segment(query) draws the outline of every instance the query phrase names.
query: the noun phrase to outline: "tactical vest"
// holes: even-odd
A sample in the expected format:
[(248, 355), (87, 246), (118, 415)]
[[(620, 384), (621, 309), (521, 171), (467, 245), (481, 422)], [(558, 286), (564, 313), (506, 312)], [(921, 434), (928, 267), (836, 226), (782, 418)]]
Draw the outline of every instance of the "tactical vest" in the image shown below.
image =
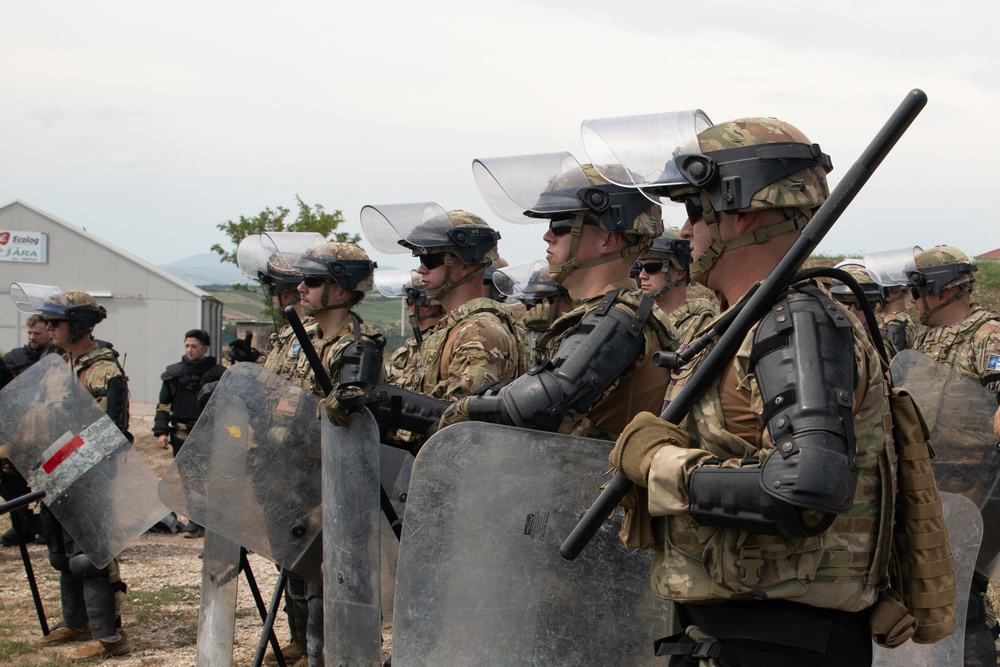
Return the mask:
[[(492, 299), (477, 297), (449, 313), (428, 332), (416, 356), (416, 363), (409, 366), (400, 376), (396, 386), (447, 400), (452, 398), (451, 388), (440, 386), (447, 378), (448, 370), (444, 363), (446, 347), (453, 332), (459, 327), (473, 318), (492, 319), (498, 320), (503, 330), (512, 337), (518, 358), (514, 362), (514, 367), (508, 377), (500, 377), (495, 380), (510, 380), (525, 372), (529, 354), (524, 333), (512, 316), (511, 311)], [(486, 382), (471, 389), (470, 393), (483, 388), (493, 382)]]
[[(865, 610), (876, 601), (888, 578), (894, 505), (895, 453), (889, 402), (890, 389), (877, 354), (862, 325), (837, 304), (837, 308), (852, 321), (859, 388), (854, 391), (863, 401), (854, 408), (858, 480), (852, 508), (837, 517), (828, 530), (814, 537), (796, 538), (754, 534), (736, 529), (698, 525), (686, 511), (661, 518), (654, 553), (653, 586), (662, 596), (680, 602), (704, 602), (744, 598), (790, 599), (806, 605), (851, 611)], [(720, 390), (719, 379), (698, 398), (682, 425), (689, 432), (692, 448), (704, 450), (724, 460), (760, 456), (758, 446), (727, 431)], [(754, 377), (748, 373), (754, 331), (749, 332), (733, 360), (734, 372), (719, 375), (735, 377), (737, 391), (745, 396), (756, 419), (760, 422), (764, 406)], [(766, 450), (774, 450), (765, 428), (761, 442)], [(793, 292), (788, 299), (814, 298)]]
[[(591, 299), (575, 301), (576, 308), (557, 319), (536, 343), (536, 349), (548, 359), (552, 358), (567, 337), (578, 327), (585, 316), (605, 303), (626, 312), (633, 318), (639, 313), (645, 299), (652, 306), (643, 324), (643, 332), (646, 340), (644, 350), (619, 376), (585, 414), (570, 410), (563, 418), (559, 429), (560, 433), (614, 441), (625, 424), (640, 411), (659, 411), (669, 376), (667, 369), (654, 368), (649, 361), (654, 352), (662, 350), (675, 350), (677, 346), (678, 332), (670, 323), (668, 317), (638, 289), (620, 289)], [(651, 392), (649, 400), (644, 400), (637, 395)], [(657, 387), (660, 396), (653, 396)]]
[[(269, 341), (269, 349), (264, 365), (265, 369), (285, 379), (290, 379), (299, 362), (305, 356), (301, 351), (301, 346), (290, 324), (284, 326), (280, 331), (272, 335)], [(314, 340), (318, 325), (315, 319), (308, 317), (303, 320), (303, 326), (310, 340)]]
[[(339, 375), (340, 361), (346, 348), (359, 337), (364, 336), (374, 341), (380, 350), (384, 348), (385, 340), (381, 333), (365, 324), (354, 312), (349, 312), (347, 319), (336, 334), (324, 337), (320, 340), (315, 339), (322, 330), (316, 322), (315, 336), (311, 336), (318, 356), (334, 387), (339, 384)], [(305, 353), (299, 353), (286, 379), (292, 383), (318, 396), (324, 396), (322, 388), (316, 379)]]
[[(73, 373), (94, 398), (102, 410), (108, 411), (108, 380), (116, 376), (121, 376), (127, 384), (128, 378), (123, 368), (119, 363), (112, 348), (97, 347), (85, 353), (73, 361)], [(123, 416), (124, 424), (117, 424), (131, 441), (132, 437), (128, 430), (130, 415), (128, 393), (126, 388), (125, 411)]]
[(682, 349), (691, 343), (708, 322), (714, 318), (717, 313), (715, 306), (709, 301), (705, 299), (688, 299), (679, 307), (669, 314), (680, 336), (679, 345)]
[(196, 422), (202, 410), (198, 402), (198, 393), (205, 384), (219, 380), (222, 374), (216, 370), (218, 366), (213, 357), (208, 356), (199, 362), (192, 364), (182, 361), (169, 365), (161, 377), (162, 381), (171, 385), (171, 414), (174, 422), (191, 426)]

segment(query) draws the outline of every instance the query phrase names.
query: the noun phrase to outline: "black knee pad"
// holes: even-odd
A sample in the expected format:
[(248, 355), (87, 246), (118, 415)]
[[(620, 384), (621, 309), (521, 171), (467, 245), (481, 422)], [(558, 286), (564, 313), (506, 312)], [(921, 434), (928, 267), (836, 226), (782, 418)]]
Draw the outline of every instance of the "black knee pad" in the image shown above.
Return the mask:
[(50, 565), (55, 569), (62, 572), (70, 572), (69, 558), (65, 554), (49, 550), (48, 557)]
[(82, 579), (94, 579), (108, 576), (105, 568), (97, 568), (89, 557), (84, 554), (80, 554), (69, 558), (69, 570), (73, 575)]

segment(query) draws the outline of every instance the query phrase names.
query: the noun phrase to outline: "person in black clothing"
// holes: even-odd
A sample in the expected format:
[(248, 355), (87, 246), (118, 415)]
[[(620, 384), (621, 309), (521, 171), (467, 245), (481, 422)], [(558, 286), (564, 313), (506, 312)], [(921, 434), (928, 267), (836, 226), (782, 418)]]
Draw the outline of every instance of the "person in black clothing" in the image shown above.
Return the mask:
[[(218, 381), (226, 369), (212, 356), (207, 354), (210, 344), (210, 336), (205, 330), (193, 329), (185, 334), (184, 344), (185, 352), (181, 360), (167, 367), (161, 377), (163, 382), (154, 419), (153, 433), (162, 449), (171, 448), (175, 458), (203, 409), (198, 400), (198, 394), (204, 385)], [(197, 537), (204, 534), (203, 528), (192, 521), (183, 528), (186, 537)]]
[[(0, 389), (12, 379), (26, 370), (46, 354), (59, 351), (51, 342), (42, 317), (34, 313), (26, 321), (27, 344), (13, 350), (2, 356), (0, 363)], [(7, 476), (7, 490), (11, 496), (8, 500), (29, 493), (30, 489), (24, 477), (5, 459), (0, 458), (0, 465)], [(27, 538), (30, 542), (37, 537), (41, 528), (39, 516), (28, 506), (14, 511), (13, 516), (18, 516)], [(16, 532), (13, 527), (0, 535), (0, 544), (6, 547), (17, 546)]]

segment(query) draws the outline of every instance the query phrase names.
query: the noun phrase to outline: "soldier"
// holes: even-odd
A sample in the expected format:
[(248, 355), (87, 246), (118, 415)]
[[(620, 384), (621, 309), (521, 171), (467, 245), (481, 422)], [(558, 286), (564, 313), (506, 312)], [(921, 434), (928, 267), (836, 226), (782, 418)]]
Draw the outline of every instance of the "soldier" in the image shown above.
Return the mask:
[[(8, 380), (15, 377), (28, 368), (46, 354), (56, 351), (55, 347), (51, 344), (44, 320), (39, 314), (31, 314), (26, 321), (27, 345), (12, 350), (2, 357), (1, 370), (9, 375)], [(12, 512), (12, 521), (17, 516), (29, 541), (35, 539), (40, 533), (40, 519), (29, 506)], [(0, 458), (0, 463), (8, 477), (8, 481), (11, 487), (12, 498), (29, 493), (30, 489), (24, 477), (6, 459)], [(17, 546), (16, 532), (13, 527), (0, 536), (0, 543), (4, 546)]]
[[(531, 205), (525, 215), (549, 222), (544, 237), (550, 277), (566, 289), (575, 307), (552, 324), (537, 344), (550, 361), (492, 393), (464, 398), (442, 416), (441, 426), (469, 419), (603, 439), (613, 440), (632, 416), (643, 409), (660, 409), (669, 374), (651, 363), (654, 352), (676, 348), (676, 330), (665, 324), (652, 300), (642, 294), (628, 274), (633, 263), (663, 231), (659, 207), (634, 190), (611, 185), (591, 165), (580, 166), (570, 154), (538, 155)], [(477, 161), (503, 189), (506, 158)], [(481, 180), (480, 189), (500, 216), (510, 208), (509, 203), (490, 199), (490, 193), (498, 191)]]
[[(851, 258), (841, 261), (834, 268), (843, 270), (852, 276), (861, 288), (872, 310), (877, 314), (885, 302), (880, 287), (873, 279), (861, 260)], [(847, 285), (835, 282), (828, 287), (833, 298), (849, 309), (861, 323), (867, 325), (864, 313), (855, 295)], [(892, 340), (884, 335), (884, 331), (881, 331), (886, 352), (890, 361), (899, 351), (895, 346)]]
[[(1000, 398), (1000, 315), (986, 310), (971, 301), (977, 267), (957, 248), (941, 245), (919, 253), (915, 257), (915, 268), (908, 272), (913, 297), (920, 322), (924, 327), (915, 337), (914, 348), (980, 384)], [(996, 665), (997, 656), (994, 641), (998, 634), (996, 618), (986, 595), (988, 578), (977, 571), (973, 578), (965, 629), (965, 665)], [(991, 443), (984, 442), (982, 455), (986, 455)], [(993, 418), (994, 428), (1000, 416), (999, 407)]]
[(690, 266), (692, 259), (689, 240), (679, 238), (674, 230), (668, 228), (637, 261), (632, 269), (640, 289), (650, 298), (654, 300), (662, 312), (669, 315), (680, 336), (679, 344), (682, 348), (688, 345), (702, 329), (717, 313), (716, 305), (705, 299), (687, 297), (687, 288), (690, 282)]
[(554, 281), (549, 274), (547, 260), (534, 260), (500, 270), (494, 274), (494, 281), (499, 291), (517, 299), (523, 305), (525, 312), (520, 320), (525, 328), (529, 352), (527, 367), (532, 368), (547, 360), (544, 350), (538, 350), (537, 343), (556, 319), (573, 309), (572, 300), (565, 288)]
[[(334, 423), (342, 425), (346, 421), (347, 410), (339, 400), (351, 389), (343, 385), (349, 381), (364, 386), (380, 383), (384, 376), (381, 353), (385, 343), (380, 333), (365, 324), (352, 310), (373, 287), (374, 264), (363, 250), (353, 244), (340, 242), (326, 242), (319, 234), (270, 234), (284, 262), (303, 277), (297, 288), (304, 313), (316, 320), (313, 342), (324, 369), (331, 379), (335, 392), (327, 400), (327, 414)], [(305, 655), (296, 665), (317, 667), (323, 665), (323, 599), (322, 586), (310, 581), (304, 581), (307, 617), (305, 624)], [(287, 379), (319, 396), (324, 394), (304, 354), (299, 356)], [(361, 347), (363, 359), (346, 360), (345, 352), (357, 342)], [(294, 620), (302, 627), (298, 604)], [(370, 373), (370, 377), (357, 377), (359, 373)]]
[[(60, 572), (62, 622), (40, 641), (43, 646), (53, 646), (71, 642), (86, 642), (70, 656), (77, 661), (127, 654), (130, 650), (125, 633), (121, 626), (120, 599), (125, 587), (121, 580), (118, 558), (99, 570), (48, 510), (43, 505), (42, 518), (52, 566)], [(81, 384), (90, 392), (120, 430), (132, 441), (128, 429), (129, 403), (127, 377), (110, 349), (98, 346), (92, 335), (94, 327), (107, 317), (106, 310), (87, 292), (68, 290), (47, 298), (40, 310), (53, 344), (64, 350), (64, 356)]]
[[(237, 264), (244, 274), (258, 281), (267, 291), (275, 306), (283, 314), (285, 307), (292, 306), (299, 315), (310, 340), (314, 339), (317, 326), (316, 320), (305, 314), (298, 289), (303, 275), (291, 268), (278, 252), (265, 248), (259, 235), (251, 235), (242, 240), (237, 248)], [(293, 665), (302, 660), (307, 661), (304, 650), (307, 631), (309, 613), (306, 595), (306, 583), (303, 577), (289, 570), (285, 570), (285, 605), (290, 637), (289, 642), (280, 648), (282, 655), (288, 664)], [(290, 324), (286, 324), (277, 332), (272, 333), (269, 339), (264, 364), (265, 369), (289, 381), (299, 373), (299, 365), (305, 356)], [(270, 649), (263, 658), (266, 663), (277, 663), (277, 658)]]
[(483, 297), (483, 277), (488, 266), (498, 258), (497, 242), (501, 236), (480, 217), (465, 211), (445, 211), (436, 203), (381, 206), (366, 206), (362, 211), (362, 225), (367, 238), (386, 237), (386, 223), (393, 229), (398, 245), (410, 250), (420, 261), (418, 271), (429, 299), (440, 303), (446, 315), (425, 336), (415, 364), (399, 378), (396, 386), (447, 401), (454, 401), (498, 382), (512, 379), (522, 372), (527, 356), (523, 333), (509, 310), (497, 302)]
[[(885, 584), (886, 553), (876, 547), (891, 537), (891, 493), (883, 488), (880, 469), (889, 469), (889, 389), (881, 362), (862, 325), (817, 285), (810, 282), (793, 285), (755, 327), (715, 381), (697, 399), (685, 421), (676, 427), (649, 413), (638, 415), (619, 437), (609, 461), (648, 494), (648, 511), (655, 536), (653, 586), (661, 595), (677, 602), (685, 632), (664, 641), (657, 654), (672, 656), (670, 665), (866, 665), (873, 655), (869, 611)], [(654, 190), (686, 205), (688, 217), (681, 234), (692, 242), (692, 278), (719, 294), (723, 309), (733, 306), (771, 272), (828, 195), (829, 157), (792, 125), (773, 118), (744, 118), (703, 129), (694, 144), (679, 144), (678, 156), (660, 153), (668, 168)], [(772, 473), (789, 482), (765, 491), (761, 475)], [(795, 369), (804, 366), (814, 371), (800, 377)]]
[(892, 344), (897, 352), (906, 349), (912, 349), (918, 328), (905, 308), (909, 284), (906, 272), (915, 268), (913, 256), (923, 248), (916, 246), (900, 249), (866, 253), (863, 260), (866, 268), (880, 288), (883, 303), (876, 308), (876, 317), (880, 323), (883, 338)]
[(446, 315), (440, 303), (429, 299), (420, 274), (414, 274), (411, 279), (411, 284), (403, 289), (406, 307), (413, 335), (392, 353), (386, 367), (386, 381), (398, 385), (398, 379), (405, 375), (409, 368), (416, 365), (420, 348), (426, 335)]

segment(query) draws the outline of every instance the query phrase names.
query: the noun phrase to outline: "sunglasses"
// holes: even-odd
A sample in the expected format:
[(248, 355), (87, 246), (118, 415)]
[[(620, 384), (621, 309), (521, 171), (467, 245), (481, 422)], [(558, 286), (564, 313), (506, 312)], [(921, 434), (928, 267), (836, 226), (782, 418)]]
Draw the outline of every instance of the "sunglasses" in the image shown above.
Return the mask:
[(317, 288), (323, 286), (327, 281), (324, 277), (320, 276), (312, 275), (307, 275), (302, 277), (302, 282), (306, 287), (313, 288)]
[(636, 262), (633, 266), (633, 270), (637, 276), (641, 271), (645, 271), (648, 276), (657, 275), (663, 268), (663, 261), (657, 261), (655, 262), (648, 262), (644, 263)]
[(433, 270), (445, 263), (445, 253), (432, 253), (434, 254), (421, 255), (419, 256), (420, 264), (429, 270)]
[(701, 199), (696, 196), (689, 196), (684, 199), (684, 204), (687, 216), (691, 223), (693, 224), (704, 217), (704, 210)]

